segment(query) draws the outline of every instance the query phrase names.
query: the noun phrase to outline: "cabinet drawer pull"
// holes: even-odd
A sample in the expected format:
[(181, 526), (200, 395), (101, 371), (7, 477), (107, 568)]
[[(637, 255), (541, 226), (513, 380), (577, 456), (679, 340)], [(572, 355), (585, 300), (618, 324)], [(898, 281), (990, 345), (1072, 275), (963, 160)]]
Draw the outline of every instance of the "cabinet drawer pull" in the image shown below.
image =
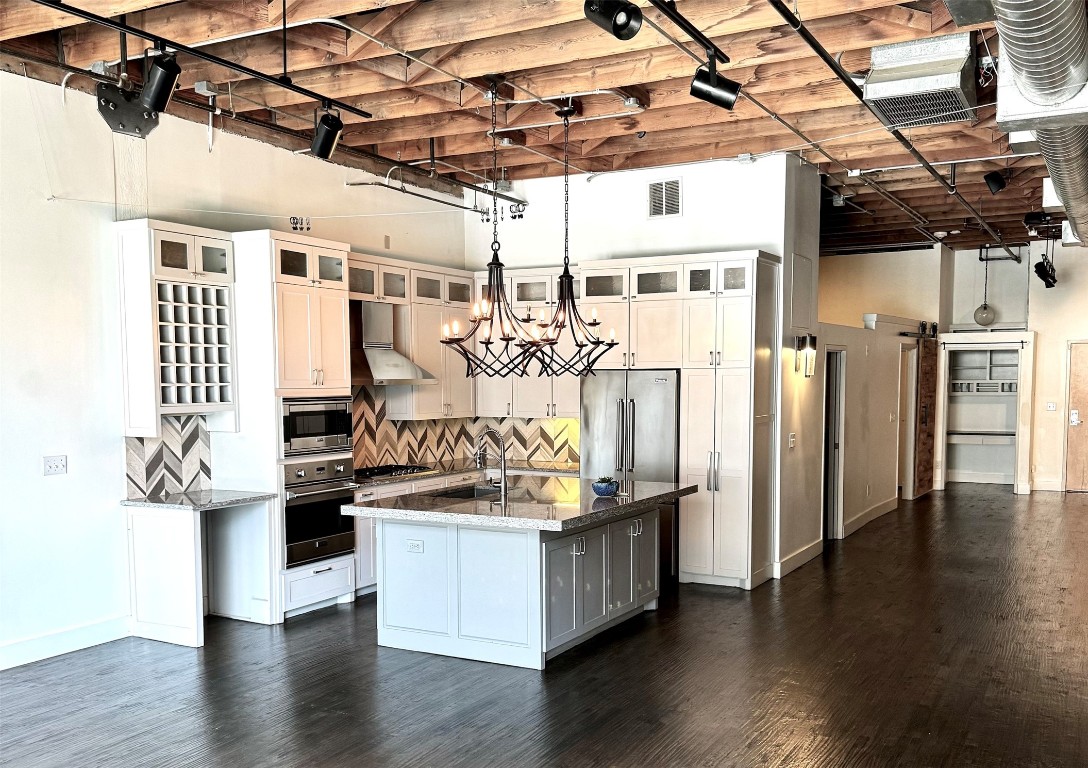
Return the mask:
[(508, 401), (507, 408), (507, 415), (508, 417), (512, 415), (512, 404)]
[(366, 497), (373, 496), (375, 492), (367, 492), (365, 493), (361, 493), (357, 495), (361, 497)]
[(622, 364), (625, 368), (627, 365), (627, 353), (623, 353), (623, 362)]
[(631, 354), (631, 366), (634, 367), (636, 363), (635, 358), (635, 354), (633, 351)]
[(722, 364), (721, 353), (719, 350), (717, 353), (717, 364), (720, 366)]
[(712, 349), (709, 354), (709, 362), (710, 366), (714, 366), (714, 353)]
[(331, 565), (327, 567), (313, 570), (312, 574), (316, 575), (321, 573), (330, 571), (333, 569)]

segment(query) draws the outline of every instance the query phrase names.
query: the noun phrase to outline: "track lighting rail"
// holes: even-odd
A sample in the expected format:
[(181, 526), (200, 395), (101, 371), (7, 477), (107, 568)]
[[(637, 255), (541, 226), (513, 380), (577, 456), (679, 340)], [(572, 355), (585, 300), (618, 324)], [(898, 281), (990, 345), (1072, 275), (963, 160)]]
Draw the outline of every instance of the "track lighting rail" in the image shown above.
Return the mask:
[[(782, 0), (768, 0), (769, 4), (806, 43), (861, 103), (879, 120), (881, 116), (866, 102), (861, 88), (802, 22)], [(898, 129), (893, 128), (888, 131), (899, 143), (940, 185), (953, 198), (980, 224), (983, 230), (995, 240), (997, 245), (1005, 250), (1010, 258), (1019, 261), (1019, 257), (1005, 243), (1001, 235), (983, 218), (981, 213), (930, 163)]]
[(329, 107), (333, 107), (363, 118), (371, 118), (373, 114), (341, 101), (327, 97), (303, 87), (286, 82), (282, 79), (202, 51), (141, 29), (74, 7), (58, 0), (30, 0), (35, 3), (62, 13), (68, 14), (116, 31), (150, 41), (158, 48), (167, 48), (240, 73), (257, 80), (288, 90)]

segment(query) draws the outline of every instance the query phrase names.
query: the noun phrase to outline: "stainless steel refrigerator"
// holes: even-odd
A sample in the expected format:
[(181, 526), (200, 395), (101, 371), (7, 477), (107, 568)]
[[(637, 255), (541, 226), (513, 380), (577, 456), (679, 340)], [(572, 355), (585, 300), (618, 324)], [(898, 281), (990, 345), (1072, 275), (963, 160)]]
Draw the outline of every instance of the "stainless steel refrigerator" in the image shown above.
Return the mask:
[[(581, 386), (580, 475), (588, 480), (610, 475), (621, 482), (621, 493), (628, 481), (678, 482), (679, 404), (679, 372), (675, 370), (598, 370), (595, 375), (583, 378)], [(660, 583), (675, 589), (678, 570), (679, 515), (674, 505), (661, 508), (659, 554), (661, 568)]]
[(598, 370), (596, 374), (583, 378), (581, 387), (580, 464), (582, 478), (593, 479), (604, 476), (613, 476), (622, 483), (630, 480), (676, 482), (678, 475), (679, 372), (675, 370)]

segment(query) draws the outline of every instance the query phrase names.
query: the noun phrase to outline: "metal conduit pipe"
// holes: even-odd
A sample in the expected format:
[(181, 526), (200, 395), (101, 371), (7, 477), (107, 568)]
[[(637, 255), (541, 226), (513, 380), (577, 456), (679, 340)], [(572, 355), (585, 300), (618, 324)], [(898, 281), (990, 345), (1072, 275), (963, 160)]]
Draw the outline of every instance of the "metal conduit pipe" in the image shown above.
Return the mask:
[[(782, 0), (768, 0), (769, 4), (806, 43), (862, 104), (879, 120), (880, 117), (864, 99), (862, 89), (827, 50), (804, 24)], [(994, 229), (982, 216), (980, 212), (950, 184), (898, 129), (889, 129), (890, 133), (899, 143), (938, 183), (953, 198), (978, 222), (983, 230), (1013, 259), (1019, 263), (1022, 258), (1005, 243), (1001, 234)]]
[[(1078, 95), (1088, 84), (1088, 17), (1083, 0), (994, 0), (997, 26), (1006, 59), (1012, 68), (1015, 83), (1025, 98), (1041, 107), (1061, 104)], [(1070, 225), (1078, 240), (1088, 243), (1088, 125), (1063, 128), (1040, 128), (1034, 132), (1057, 192), (1065, 206)]]

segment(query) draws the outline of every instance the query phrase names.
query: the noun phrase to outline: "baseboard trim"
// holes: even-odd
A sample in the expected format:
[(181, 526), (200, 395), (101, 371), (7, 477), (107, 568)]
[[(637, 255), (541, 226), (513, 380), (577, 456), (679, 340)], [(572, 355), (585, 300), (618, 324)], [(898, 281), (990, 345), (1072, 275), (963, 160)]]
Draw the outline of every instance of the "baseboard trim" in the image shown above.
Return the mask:
[[(1065, 490), (1064, 486), (1061, 480), (1035, 480), (1034, 485), (1034, 490), (1052, 492), (1064, 492)], [(1029, 485), (1029, 489), (1027, 492), (1031, 493), (1031, 488)], [(1016, 492), (1020, 493), (1019, 486)]]
[(791, 554), (784, 559), (773, 564), (773, 578), (780, 579), (821, 554), (823, 550), (823, 540), (817, 540), (805, 546)]
[(8, 669), (91, 647), (131, 636), (129, 627), (130, 617), (126, 615), (63, 629), (29, 638), (9, 642), (0, 647), (0, 669)]
[(962, 470), (948, 470), (947, 475), (947, 482), (953, 482), (985, 484), (1013, 485), (1014, 481), (1014, 475), (1005, 473), (994, 473), (978, 472)]
[(886, 513), (895, 509), (898, 505), (898, 499), (894, 497), (872, 507), (851, 520), (845, 522), (844, 527), (844, 538), (852, 534), (865, 525)]

